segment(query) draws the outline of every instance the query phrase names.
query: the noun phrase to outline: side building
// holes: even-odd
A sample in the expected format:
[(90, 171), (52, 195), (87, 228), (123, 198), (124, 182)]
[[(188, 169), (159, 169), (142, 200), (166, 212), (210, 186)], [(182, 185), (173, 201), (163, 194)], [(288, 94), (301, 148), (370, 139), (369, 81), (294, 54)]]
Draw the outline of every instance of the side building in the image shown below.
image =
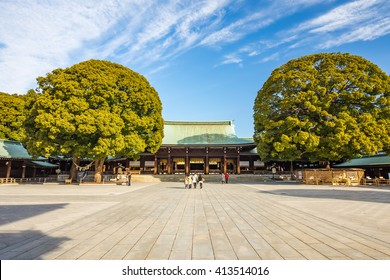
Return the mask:
[(46, 158), (39, 157), (35, 159), (31, 156), (25, 148), (20, 142), (11, 140), (0, 139), (0, 179), (15, 178), (21, 179), (28, 178), (42, 177), (46, 177), (46, 175), (51, 174), (58, 168), (58, 165), (49, 163)]
[(164, 136), (162, 144), (157, 153), (153, 154), (149, 153), (141, 153), (139, 161), (129, 161), (123, 164), (129, 167), (134, 172), (154, 174), (176, 174), (201, 173), (205, 174), (232, 173), (236, 174), (247, 173), (253, 173), (256, 169), (260, 169), (264, 168), (264, 163), (260, 159), (256, 151), (256, 146), (252, 139), (240, 138), (236, 135), (233, 121), (164, 121)]

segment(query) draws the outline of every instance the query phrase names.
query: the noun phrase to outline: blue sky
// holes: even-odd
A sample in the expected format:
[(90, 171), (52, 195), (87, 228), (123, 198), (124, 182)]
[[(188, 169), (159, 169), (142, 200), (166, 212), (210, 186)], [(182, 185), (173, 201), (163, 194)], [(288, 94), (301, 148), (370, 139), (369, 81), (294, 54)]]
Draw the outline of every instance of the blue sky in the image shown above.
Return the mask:
[(376, 64), (386, 73), (390, 73), (390, 0), (378, 0), (336, 1), (332, 0), (238, 0), (182, 1), (98, 0), (45, 0), (0, 0), (0, 91), (10, 93), (25, 93), (29, 89), (36, 87), (36, 78), (58, 68), (64, 68), (88, 59), (105, 59), (122, 64), (145, 76), (158, 92), (163, 104), (163, 117), (167, 120), (234, 120), (238, 137), (249, 137), (253, 136), (253, 103), (258, 91), (274, 69), (294, 58), (318, 52), (346, 52), (362, 56)]

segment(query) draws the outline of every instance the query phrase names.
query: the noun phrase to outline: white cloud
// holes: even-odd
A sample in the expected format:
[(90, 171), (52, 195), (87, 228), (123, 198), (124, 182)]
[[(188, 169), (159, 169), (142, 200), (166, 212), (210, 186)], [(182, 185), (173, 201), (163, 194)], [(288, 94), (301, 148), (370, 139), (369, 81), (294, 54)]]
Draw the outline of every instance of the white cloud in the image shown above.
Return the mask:
[(309, 48), (313, 50), (321, 50), (330, 48), (353, 42), (373, 40), (390, 33), (390, 19), (388, 16), (390, 12), (390, 2), (386, 0), (359, 0), (346, 3), (338, 6), (314, 18), (307, 20), (285, 30), (280, 31), (266, 41), (261, 41), (255, 44), (253, 43), (247, 46), (247, 50), (251, 50), (253, 54), (260, 54), (268, 50), (277, 50), (280, 55), (288, 53), (293, 49), (304, 48)]
[[(77, 0), (45, 0), (16, 1), (2, 0), (0, 6), (0, 91), (22, 93), (35, 86), (35, 78), (59, 67), (66, 67), (83, 60), (92, 58), (113, 60), (135, 69), (142, 69), (149, 73), (155, 73), (167, 67), (172, 59), (193, 48), (204, 46), (218, 48), (225, 44), (235, 43), (251, 34), (260, 32), (279, 20), (305, 8), (335, 1), (333, 0), (302, 0), (254, 1), (248, 10), (248, 1), (221, 0), (209, 1), (175, 0), (147, 1), (129, 0), (81, 1)], [(274, 53), (284, 54), (279, 51), (282, 47), (287, 50), (293, 46), (306, 46), (311, 44), (320, 48), (327, 48), (356, 40), (371, 40), (389, 33), (388, 15), (390, 2), (383, 0), (359, 0), (339, 6), (317, 17), (277, 34), (270, 34), (270, 40), (248, 43), (244, 46), (236, 46), (238, 50), (224, 56), (220, 64), (237, 64), (242, 66), (245, 59), (257, 56), (271, 49), (275, 49)]]
[[(93, 58), (108, 59), (140, 68), (149, 66), (154, 63), (168, 60), (196, 46), (209, 33), (220, 26), (224, 13), (224, 8), (232, 3), (232, 0), (201, 1), (179, 0), (154, 1), (120, 0), (103, 1), (53, 0), (44, 1), (32, 0), (27, 4), (17, 1), (0, 2), (0, 72), (5, 74), (0, 75), (0, 91), (11, 92), (24, 92), (28, 89), (35, 86), (35, 78), (59, 67), (66, 67), (83, 60)], [(153, 69), (159, 69), (157, 64)]]
[(386, 0), (359, 0), (341, 5), (318, 17), (304, 22), (297, 26), (290, 29), (286, 34), (290, 35), (293, 34), (299, 38), (290, 48), (307, 45), (313, 45), (320, 49), (324, 49), (349, 43), (359, 41), (363, 41), (372, 40), (390, 33), (389, 28), (389, 19), (388, 15), (390, 11), (390, 2)]
[(298, 10), (321, 3), (330, 2), (334, 0), (325, 1), (317, 0), (297, 0), (293, 1), (287, 0), (278, 0), (280, 1), (258, 2), (258, 10), (250, 13), (238, 20), (206, 36), (201, 42), (202, 45), (212, 46), (234, 42), (239, 40), (251, 33), (256, 32), (270, 25), (281, 18), (285, 17), (294, 13)]
[(108, 40), (93, 51), (99, 54), (105, 53), (109, 57), (116, 60), (141, 67), (146, 67), (158, 61), (170, 59), (196, 46), (205, 33), (216, 26), (223, 16), (223, 8), (230, 3), (231, 0), (221, 0), (217, 1), (168, 1), (164, 3), (159, 2), (150, 6), (134, 15), (129, 23), (122, 28), (113, 40)]
[(263, 63), (271, 61), (278, 59), (280, 54), (278, 53), (280, 52), (277, 52), (273, 54), (263, 58), (262, 60), (261, 58), (261, 62)]
[(83, 2), (75, 0), (63, 1), (59, 0), (53, 1), (40, 1), (36, 0), (23, 3), (16, 1), (0, 1), (0, 41), (6, 46), (0, 50), (0, 90), (7, 92), (17, 92), (24, 93), (27, 89), (35, 86), (35, 78), (39, 75), (43, 75), (56, 68), (69, 65), (69, 53), (81, 47), (84, 42), (98, 37), (106, 30), (116, 23), (112, 20), (122, 17), (125, 12), (123, 8), (126, 3), (128, 8), (131, 3), (123, 1), (110, 1), (103, 6), (89, 1)]
[(227, 54), (229, 55), (225, 55), (224, 59), (220, 64), (220, 65), (229, 64), (240, 64), (243, 60), (236, 55), (234, 54)]
[(368, 23), (370, 24), (360, 26), (355, 29), (340, 36), (326, 41), (318, 46), (323, 49), (324, 49), (349, 43), (360, 41), (370, 41), (390, 33), (390, 18), (384, 18), (377, 22), (373, 23)]
[(312, 33), (323, 33), (330, 32), (338, 30), (349, 27), (349, 28), (356, 24), (369, 20), (375, 20), (375, 17), (380, 16), (380, 13), (383, 8), (381, 4), (385, 2), (382, 0), (360, 0), (345, 4), (333, 9), (327, 13), (309, 21), (305, 22), (296, 28), (296, 31), (307, 30)]

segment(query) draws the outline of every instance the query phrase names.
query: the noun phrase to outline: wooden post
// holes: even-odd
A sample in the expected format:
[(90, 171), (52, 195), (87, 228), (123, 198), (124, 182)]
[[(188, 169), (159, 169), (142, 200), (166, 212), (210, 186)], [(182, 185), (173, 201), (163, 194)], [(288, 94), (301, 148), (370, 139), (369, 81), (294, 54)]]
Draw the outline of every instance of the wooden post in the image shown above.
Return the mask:
[(24, 179), (25, 178), (26, 168), (26, 164), (27, 163), (23, 162), (22, 169), (22, 178)]
[(155, 155), (154, 162), (154, 171), (153, 172), (155, 176), (158, 172), (157, 168), (158, 170), (158, 162), (157, 155)]
[(224, 148), (223, 164), (223, 173), (227, 173), (227, 163), (226, 152), (226, 148)]
[(209, 165), (208, 148), (206, 148), (206, 152), (205, 165), (205, 174), (208, 175), (209, 173)]
[(188, 152), (188, 146), (186, 149), (185, 167), (185, 173), (188, 174), (189, 174), (189, 158), (188, 154), (189, 150)]
[(171, 162), (171, 159), (170, 148), (168, 148), (168, 153), (167, 168), (167, 174), (171, 174), (171, 164), (172, 166)]
[(237, 162), (236, 167), (237, 165), (237, 169), (236, 173), (239, 174), (240, 174), (240, 151), (241, 147), (237, 147)]
[(249, 161), (249, 168), (251, 172), (255, 173), (254, 161), (252, 157), (251, 157)]
[(145, 160), (144, 156), (141, 156), (140, 161), (140, 174), (142, 174), (145, 169)]
[(12, 165), (12, 161), (10, 160), (5, 163), (6, 165), (6, 178), (10, 178)]

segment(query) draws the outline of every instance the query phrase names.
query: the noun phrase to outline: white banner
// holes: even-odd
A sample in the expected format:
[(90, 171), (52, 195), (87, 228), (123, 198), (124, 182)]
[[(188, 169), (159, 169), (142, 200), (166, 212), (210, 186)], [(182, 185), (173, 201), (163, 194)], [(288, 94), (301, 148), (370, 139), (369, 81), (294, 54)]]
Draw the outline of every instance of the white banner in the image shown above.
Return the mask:
[(365, 280), (369, 279), (382, 280), (390, 279), (390, 261), (375, 260), (371, 261), (272, 261), (265, 260), (249, 261), (143, 261), (74, 261), (1, 261), (1, 280), (37, 279), (42, 280), (80, 279), (109, 280), (124, 279), (170, 279), (270, 279), (280, 279), (319, 280), (340, 279)]

